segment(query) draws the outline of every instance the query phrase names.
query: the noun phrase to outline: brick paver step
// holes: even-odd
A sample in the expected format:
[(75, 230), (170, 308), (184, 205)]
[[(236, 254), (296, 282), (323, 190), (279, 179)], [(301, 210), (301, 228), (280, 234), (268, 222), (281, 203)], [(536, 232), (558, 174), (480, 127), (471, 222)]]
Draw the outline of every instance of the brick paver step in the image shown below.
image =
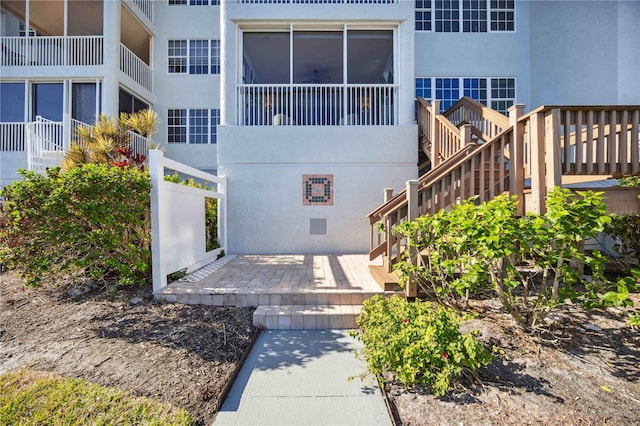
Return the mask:
[(267, 305), (257, 307), (253, 315), (253, 325), (258, 328), (285, 330), (294, 329), (352, 329), (356, 327), (355, 319), (360, 312), (362, 307), (361, 305), (330, 305)]

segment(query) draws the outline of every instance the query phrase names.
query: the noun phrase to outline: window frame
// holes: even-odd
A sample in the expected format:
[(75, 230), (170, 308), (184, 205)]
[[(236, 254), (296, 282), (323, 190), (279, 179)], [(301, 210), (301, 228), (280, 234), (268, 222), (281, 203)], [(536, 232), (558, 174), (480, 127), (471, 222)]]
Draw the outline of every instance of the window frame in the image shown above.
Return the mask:
[[(169, 108), (167, 111), (167, 143), (171, 144), (196, 145), (209, 145), (217, 143), (218, 127), (220, 123), (220, 108)], [(169, 140), (177, 135), (182, 140)], [(176, 118), (180, 118), (180, 123), (174, 123)]]
[[(414, 0), (414, 30), (417, 32), (452, 33), (515, 33), (517, 30), (516, 19), (516, 4), (515, 0)], [(437, 19), (445, 19), (436, 17), (447, 14), (447, 12), (458, 15), (457, 22), (457, 31), (450, 30), (446, 31), (438, 30)], [(466, 21), (473, 22), (470, 16), (468, 20), (465, 20), (465, 11), (472, 15), (474, 11), (480, 15), (484, 15), (484, 20), (481, 20), (478, 31), (471, 31), (472, 24), (469, 25), (470, 31), (464, 31)], [(442, 2), (458, 2), (458, 8), (450, 8), (437, 7), (438, 4), (442, 5)], [(484, 10), (481, 6), (478, 9), (466, 8), (466, 3), (473, 2), (484, 3)], [(494, 21), (494, 14), (505, 14), (503, 20)], [(494, 22), (496, 28), (500, 26), (500, 23), (504, 23), (505, 29), (494, 29)], [(429, 21), (424, 20), (425, 14), (429, 14)], [(447, 22), (451, 23), (451, 17)], [(425, 7), (428, 3), (429, 7)]]
[[(418, 90), (424, 90), (424, 83), (429, 80), (431, 97), (423, 97), (429, 101), (436, 99), (440, 99), (440, 113), (444, 112), (452, 105), (463, 96), (467, 96), (481, 103), (506, 115), (508, 108), (516, 103), (517, 97), (517, 78), (509, 76), (489, 77), (416, 77), (414, 80), (414, 95), (418, 98)], [(438, 95), (438, 90), (445, 91), (450, 91), (454, 89), (458, 89), (458, 99), (446, 99), (444, 102)], [(446, 87), (437, 88), (436, 80), (441, 80), (458, 81), (457, 88)], [(472, 90), (477, 90), (479, 94), (483, 89), (486, 93), (486, 98), (484, 102), (467, 94)], [(465, 82), (478, 81), (478, 89), (471, 87), (466, 89)], [(423, 87), (418, 87), (418, 80), (420, 80)], [(482, 88), (481, 80), (485, 82), (485, 87)], [(506, 108), (494, 108), (495, 105)], [(494, 87), (494, 82), (496, 84), (501, 86)], [(446, 102), (453, 101), (450, 105)], [(500, 103), (505, 104), (496, 105)]]
[[(220, 39), (169, 39), (167, 42), (167, 74), (190, 75), (211, 75), (220, 74), (220, 65), (221, 61), (220, 52)], [(178, 43), (185, 43), (179, 48), (184, 50), (184, 54), (173, 54), (177, 48), (171, 46)], [(175, 60), (181, 59), (185, 63), (178, 65), (172, 64), (172, 59)], [(184, 68), (184, 72), (176, 72), (171, 70), (178, 67)], [(197, 51), (205, 54), (204, 56), (200, 55), (193, 55)], [(197, 69), (203, 72), (191, 72)], [(202, 46), (195, 46), (200, 43)]]

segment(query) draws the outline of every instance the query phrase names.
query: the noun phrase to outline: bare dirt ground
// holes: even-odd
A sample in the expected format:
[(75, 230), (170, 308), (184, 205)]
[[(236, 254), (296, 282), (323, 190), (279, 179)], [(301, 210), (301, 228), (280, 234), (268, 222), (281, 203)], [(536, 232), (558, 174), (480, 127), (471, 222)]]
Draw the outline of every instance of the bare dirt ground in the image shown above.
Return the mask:
[(640, 425), (640, 331), (627, 326), (622, 313), (614, 309), (585, 311), (575, 308), (567, 309), (553, 317), (557, 322), (553, 330), (536, 337), (522, 333), (510, 316), (499, 311), (496, 305), (489, 307), (482, 320), (474, 320), (472, 326), (482, 332), (481, 339), (496, 357), (492, 364), (480, 371), (481, 384), (459, 389), (441, 399), (417, 390), (407, 391), (396, 385), (391, 385), (388, 394), (398, 424), (410, 425)]
[(202, 424), (211, 424), (216, 412), (219, 397), (249, 344), (253, 333), (251, 308), (206, 307), (153, 302), (150, 288), (125, 290), (111, 295), (91, 293), (75, 297), (62, 296), (57, 292), (50, 292), (40, 289), (24, 289), (20, 279), (8, 272), (0, 273), (0, 374), (12, 369), (26, 368), (55, 372), (68, 377), (78, 377), (97, 384), (128, 390), (136, 395), (144, 396), (187, 409)]
[[(251, 326), (252, 309), (191, 306), (153, 302), (149, 289), (126, 290), (112, 295), (91, 294), (75, 297), (62, 297), (52, 292), (24, 289), (19, 279), (10, 273), (0, 273), (0, 373), (19, 368), (54, 371), (65, 376), (80, 377), (91, 382), (123, 389), (185, 408), (198, 418), (201, 424), (210, 424), (215, 415), (220, 394), (247, 347), (255, 330)], [(495, 362), (480, 372), (481, 383), (459, 388), (445, 397), (436, 398), (421, 390), (407, 391), (392, 384), (387, 392), (398, 425), (640, 425), (640, 331), (627, 327), (621, 312), (614, 310), (585, 312), (578, 309), (569, 309), (556, 316), (557, 323), (553, 332), (535, 338), (522, 333), (511, 319), (490, 301), (481, 301), (487, 307), (482, 317), (471, 325), (482, 332), (481, 338), (496, 356)], [(130, 304), (133, 298), (143, 299), (137, 304)]]

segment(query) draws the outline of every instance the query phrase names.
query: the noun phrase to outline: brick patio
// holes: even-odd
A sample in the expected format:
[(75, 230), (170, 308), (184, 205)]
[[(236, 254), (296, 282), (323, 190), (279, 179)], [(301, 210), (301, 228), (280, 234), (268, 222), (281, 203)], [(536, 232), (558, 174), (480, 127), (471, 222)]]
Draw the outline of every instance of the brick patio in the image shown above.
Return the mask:
[(181, 281), (175, 282), (154, 294), (156, 298), (172, 302), (220, 306), (256, 307), (253, 320), (255, 326), (272, 329), (339, 329), (355, 327), (355, 317), (359, 314), (363, 300), (377, 294), (385, 293), (368, 271), (370, 263), (367, 255), (326, 255), (308, 254), (304, 255), (241, 255), (224, 257), (208, 268), (212, 271), (207, 276), (193, 278), (194, 274)]

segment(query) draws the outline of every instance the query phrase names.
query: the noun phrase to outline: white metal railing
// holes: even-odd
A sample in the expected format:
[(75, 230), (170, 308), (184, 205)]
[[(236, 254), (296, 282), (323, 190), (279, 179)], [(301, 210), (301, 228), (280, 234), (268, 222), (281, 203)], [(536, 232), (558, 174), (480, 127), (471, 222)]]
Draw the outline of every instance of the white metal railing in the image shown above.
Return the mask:
[[(215, 260), (222, 251), (227, 251), (227, 178), (206, 173), (178, 162), (165, 158), (162, 151), (156, 149), (149, 151), (149, 169), (151, 181), (151, 205), (153, 290), (158, 291), (167, 285), (167, 275), (182, 269), (193, 271)], [(205, 198), (217, 198), (218, 226), (217, 232), (219, 248), (207, 251), (206, 243)], [(164, 176), (167, 168), (186, 176), (193, 177), (215, 185), (215, 189), (207, 190), (165, 181)]]
[(0, 151), (25, 151), (25, 122), (0, 122)]
[(103, 65), (103, 36), (73, 36), (69, 37), (59, 36), (38, 36), (36, 37), (0, 37), (0, 66), (76, 66)]
[[(25, 129), (28, 169), (38, 172), (43, 172), (48, 168), (61, 166), (67, 152), (72, 144), (84, 145), (83, 141), (77, 137), (77, 128), (91, 129), (92, 126), (74, 119), (69, 120), (68, 128), (69, 132), (65, 133), (65, 124), (61, 122), (56, 122), (37, 116), (35, 122), (25, 123), (9, 123), (13, 124), (22, 124)], [(147, 159), (150, 145), (148, 139), (134, 132), (127, 132), (129, 139), (128, 147), (132, 150), (133, 155), (137, 154)], [(0, 131), (4, 132), (5, 126), (0, 126)]]
[(120, 69), (123, 73), (131, 78), (147, 90), (152, 91), (152, 71), (150, 67), (125, 46), (121, 43), (120, 48)]
[(65, 150), (63, 126), (63, 122), (56, 122), (39, 117), (35, 121), (26, 124), (28, 170), (39, 172), (43, 172), (50, 167), (55, 167), (60, 165), (64, 157)]
[(149, 20), (153, 22), (153, 0), (133, 0), (133, 1), (136, 5), (143, 13)]
[(399, 0), (238, 0), (239, 3), (248, 4), (392, 4), (399, 3)]
[(237, 126), (274, 125), (321, 126), (352, 125), (395, 125), (397, 116), (396, 103), (398, 85), (375, 85), (331, 84), (325, 85), (303, 84), (282, 84), (268, 85), (242, 84), (237, 86)]

